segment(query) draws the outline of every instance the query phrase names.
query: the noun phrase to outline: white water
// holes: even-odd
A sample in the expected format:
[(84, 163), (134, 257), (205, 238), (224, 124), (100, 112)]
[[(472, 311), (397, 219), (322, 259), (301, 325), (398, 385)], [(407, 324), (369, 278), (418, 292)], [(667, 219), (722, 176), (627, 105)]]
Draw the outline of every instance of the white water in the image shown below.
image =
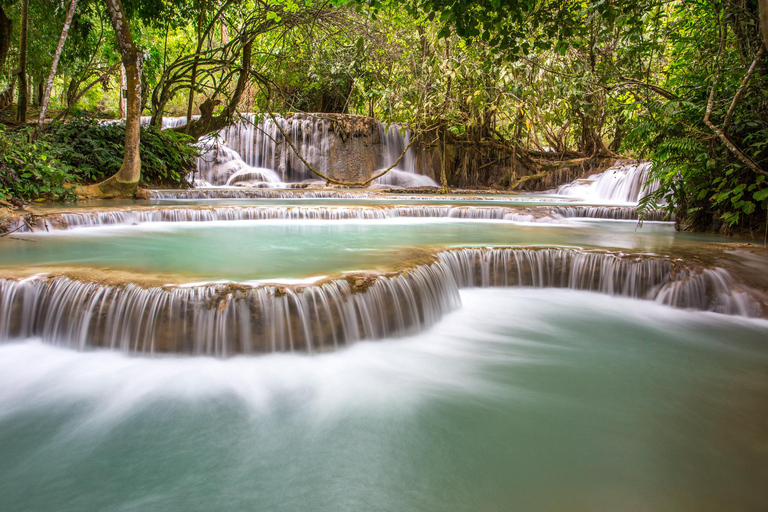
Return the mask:
[(56, 512), (236, 510), (343, 512), (405, 512), (527, 511), (666, 510), (684, 512), (763, 511), (765, 502), (765, 426), (766, 322), (665, 308), (654, 303), (564, 290), (489, 289), (461, 291), (464, 308), (449, 315), (432, 330), (401, 340), (360, 344), (340, 352), (312, 357), (283, 354), (225, 359), (169, 357), (139, 358), (108, 351), (75, 352), (32, 341), (0, 345), (0, 508), (5, 512)]
[[(558, 206), (552, 207), (552, 212), (566, 218), (588, 218), (612, 220), (639, 220), (639, 214), (637, 208), (632, 206)], [(674, 216), (662, 210), (656, 209), (644, 212), (645, 216), (645, 220), (654, 221), (674, 221)]]
[[(302, 158), (324, 175), (330, 175), (334, 164), (331, 153), (331, 141), (329, 137), (329, 121), (320, 116), (305, 115), (286, 118), (276, 116), (277, 125), (269, 116), (249, 113), (240, 115), (236, 122), (217, 133), (203, 138), (199, 144), (206, 152), (198, 159), (196, 178), (199, 184), (207, 183), (213, 186), (275, 187), (320, 178), (309, 170)], [(415, 152), (410, 147), (397, 166), (384, 176), (376, 180), (376, 184), (410, 188), (439, 186), (432, 178), (417, 174)], [(411, 132), (393, 124), (388, 127), (379, 123), (381, 145), (377, 157), (378, 167), (382, 170), (394, 164), (410, 142)], [(185, 117), (171, 118), (163, 118), (163, 128), (183, 126), (186, 122)], [(282, 132), (286, 133), (299, 155), (285, 141)], [(250, 175), (248, 181), (241, 178)], [(240, 178), (233, 181), (233, 176)]]
[(438, 183), (433, 179), (427, 176), (418, 174), (415, 155), (413, 148), (405, 149), (410, 144), (412, 133), (396, 124), (387, 126), (380, 124), (379, 128), (382, 147), (379, 162), (380, 171), (393, 165), (405, 150), (403, 157), (396, 168), (392, 169), (385, 175), (375, 180), (377, 184), (404, 188), (439, 187)]
[(578, 180), (562, 186), (557, 189), (557, 194), (581, 199), (587, 202), (636, 204), (641, 198), (658, 189), (658, 183), (647, 183), (651, 167), (651, 163), (645, 163), (613, 166), (602, 173), (591, 175), (587, 178)]
[(748, 293), (737, 291), (731, 276), (723, 269), (698, 269), (664, 258), (559, 249), (461, 249), (438, 253), (439, 262), (421, 266), (393, 277), (354, 277), (296, 289), (224, 285), (147, 288), (131, 285), (120, 287), (55, 278), (38, 277), (16, 281), (0, 279), (0, 341), (38, 336), (48, 343), (82, 349), (97, 346), (142, 353), (175, 352), (224, 356), (240, 353), (286, 351), (312, 352), (338, 348), (362, 339), (378, 339), (422, 331), (458, 306), (458, 287), (515, 286), (585, 290), (611, 295), (653, 300), (666, 305), (743, 316), (758, 316), (760, 307)]
[(18, 220), (10, 225), (9, 230), (19, 233), (64, 230), (74, 228), (125, 225), (164, 222), (197, 222), (270, 220), (377, 220), (403, 218), (441, 218), (491, 220), (500, 220), (518, 223), (563, 223), (562, 219), (544, 210), (491, 207), (413, 206), (379, 207), (243, 207), (130, 209), (53, 214), (48, 216), (40, 216), (26, 220)]

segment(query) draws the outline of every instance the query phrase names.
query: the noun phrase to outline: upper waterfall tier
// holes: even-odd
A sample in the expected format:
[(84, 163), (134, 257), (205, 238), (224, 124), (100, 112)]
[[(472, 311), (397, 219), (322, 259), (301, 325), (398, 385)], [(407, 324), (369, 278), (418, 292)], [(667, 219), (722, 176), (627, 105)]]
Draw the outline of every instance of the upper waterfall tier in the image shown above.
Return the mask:
[(658, 189), (659, 184), (655, 182), (648, 183), (651, 167), (650, 163), (646, 162), (637, 164), (617, 165), (608, 169), (602, 173), (591, 175), (587, 178), (578, 180), (562, 186), (557, 189), (557, 194), (576, 197), (590, 202), (631, 203), (636, 203), (642, 198)]
[[(612, 220), (637, 220), (639, 215), (635, 207), (541, 206), (532, 207), (464, 206), (441, 205), (378, 206), (264, 206), (178, 207), (144, 208), (131, 207), (104, 209), (63, 211), (40, 215), (12, 216), (0, 228), (6, 232), (21, 233), (50, 231), (86, 227), (112, 226), (164, 222), (198, 222), (276, 220), (377, 220), (401, 218), (437, 218), (491, 220), (501, 220), (520, 223), (567, 223), (570, 218), (586, 218)], [(655, 210), (645, 213), (645, 220), (654, 221), (673, 220), (666, 217), (666, 212)]]
[(739, 284), (723, 269), (704, 268), (668, 258), (569, 249), (503, 248), (450, 250), (437, 254), (437, 260), (393, 275), (356, 274), (310, 286), (286, 287), (225, 284), (184, 287), (150, 287), (77, 281), (69, 278), (37, 276), (20, 280), (0, 279), (0, 341), (37, 336), (46, 342), (78, 348), (98, 346), (139, 353), (174, 352), (223, 356), (239, 353), (282, 351), (320, 351), (338, 348), (358, 340), (398, 336), (427, 328), (459, 305), (458, 287), (480, 286), (518, 286), (568, 288), (660, 302), (665, 305), (755, 317), (764, 313), (761, 306), (744, 286)]
[[(326, 114), (295, 114), (285, 117), (250, 113), (240, 115), (234, 123), (217, 133), (206, 137), (199, 143), (206, 153), (198, 159), (196, 178), (214, 186), (272, 187), (279, 183), (290, 183), (323, 179), (311, 171), (306, 162), (323, 175), (347, 182), (363, 181), (376, 174), (377, 170), (388, 168), (403, 155), (398, 164), (391, 172), (376, 181), (380, 184), (408, 187), (438, 186), (432, 178), (418, 174), (415, 149), (409, 147), (411, 132), (395, 124), (388, 126), (369, 118), (348, 115)], [(163, 118), (163, 128), (183, 126), (187, 118)]]
[(402, 218), (438, 218), (488, 220), (500, 220), (522, 223), (557, 223), (565, 221), (545, 208), (520, 208), (431, 205), (427, 206), (408, 206), (284, 206), (202, 207), (128, 208), (77, 212), (65, 212), (13, 218), (5, 230), (16, 233), (39, 232), (85, 227), (128, 225), (163, 222), (204, 222), (270, 220), (378, 220)]

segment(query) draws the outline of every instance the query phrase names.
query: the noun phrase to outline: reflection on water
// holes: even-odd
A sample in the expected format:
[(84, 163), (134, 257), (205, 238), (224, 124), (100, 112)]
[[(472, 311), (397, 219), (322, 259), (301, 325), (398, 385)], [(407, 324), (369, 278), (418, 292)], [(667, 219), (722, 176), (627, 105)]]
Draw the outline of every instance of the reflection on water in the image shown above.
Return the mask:
[(650, 303), (563, 290), (489, 289), (462, 291), (464, 307), (425, 333), (406, 339), (360, 344), (341, 352), (319, 356), (278, 355), (224, 360), (177, 357), (147, 359), (106, 352), (84, 353), (53, 348), (32, 342), (0, 346), (0, 511), (136, 510), (493, 511), (523, 510), (758, 511), (768, 502), (768, 448), (764, 438), (767, 426), (768, 323), (671, 309)]
[(349, 270), (372, 269), (401, 262), (413, 249), (464, 246), (531, 246), (538, 245), (601, 248), (613, 250), (665, 253), (693, 248), (719, 239), (709, 236), (676, 233), (669, 223), (646, 223), (640, 228), (633, 222), (589, 221), (573, 220), (567, 225), (529, 225), (500, 221), (475, 221), (444, 218), (428, 219), (401, 218), (382, 220), (313, 221), (257, 221), (174, 223), (159, 223), (130, 226), (76, 229), (49, 233), (24, 234), (23, 238), (34, 242), (7, 240), (0, 245), (0, 266), (27, 265), (84, 265), (107, 266), (136, 271), (184, 273), (199, 279), (249, 280), (282, 277), (301, 277)]

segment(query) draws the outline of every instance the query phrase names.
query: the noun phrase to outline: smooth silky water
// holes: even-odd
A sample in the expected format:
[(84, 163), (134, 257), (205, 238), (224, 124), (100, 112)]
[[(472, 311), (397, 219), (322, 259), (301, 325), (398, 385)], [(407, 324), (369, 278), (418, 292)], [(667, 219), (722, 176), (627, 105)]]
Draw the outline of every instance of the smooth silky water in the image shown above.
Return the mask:
[(223, 359), (200, 357), (131, 357), (109, 351), (81, 352), (44, 345), (32, 340), (0, 346), (0, 511), (286, 510), (341, 511), (507, 511), (511, 510), (760, 511), (768, 501), (767, 393), (768, 355), (766, 321), (674, 309), (647, 302), (566, 290), (476, 289), (461, 291), (463, 306), (426, 332), (405, 339), (360, 343), (340, 352), (311, 356), (281, 354)]
[[(35, 310), (42, 338), (7, 338), (0, 347), (0, 511), (286, 510), (463, 511), (762, 511), (768, 501), (768, 321), (685, 309), (615, 295), (630, 295), (682, 306), (742, 313), (743, 294), (721, 294), (732, 283), (720, 271), (677, 268), (670, 262), (566, 251), (462, 252), (440, 255), (440, 263), (391, 279), (355, 296), (346, 280), (311, 293), (280, 291), (231, 292), (214, 308), (187, 298), (192, 292), (147, 291), (90, 285), (5, 283), (6, 314)], [(697, 258), (728, 239), (676, 232), (671, 223), (577, 219), (568, 212), (529, 223), (451, 218), (270, 219), (209, 222), (195, 211), (182, 222), (156, 221), (129, 225), (140, 216), (115, 216), (123, 225), (16, 233), (0, 242), (0, 265), (6, 269), (72, 267), (122, 270), (139, 282), (146, 274), (168, 275), (168, 282), (288, 280), (351, 271), (401, 269), (425, 261), (425, 253), (466, 246), (570, 247)], [(235, 207), (333, 208), (410, 206), (510, 207), (620, 204), (594, 197), (598, 188), (632, 201), (643, 166), (632, 166), (577, 182), (560, 196), (468, 197), (449, 201), (436, 197), (221, 197), (197, 198), (161, 193), (149, 202), (125, 202), (124, 207)], [(330, 353), (238, 355), (227, 336), (249, 340), (259, 321), (279, 322), (283, 341), (291, 324), (280, 311), (300, 313), (313, 334), (341, 303), (347, 319), (397, 318), (404, 326), (348, 334)], [(152, 326), (165, 328), (157, 343), (181, 336), (195, 339), (184, 354), (148, 351), (142, 338)], [(519, 284), (594, 289), (611, 295), (565, 289), (456, 287), (506, 283), (502, 269), (518, 261)], [(107, 336), (90, 322), (102, 305), (119, 328)], [(185, 312), (179, 325), (161, 322), (157, 311)], [(419, 307), (392, 306), (415, 292)], [(319, 339), (293, 350), (324, 351)], [(106, 336), (101, 349), (87, 343), (90, 335)], [(94, 210), (118, 207), (112, 203), (87, 205)], [(142, 307), (156, 316), (142, 322)], [(71, 292), (59, 298), (56, 285)], [(48, 212), (77, 211), (57, 206)]]

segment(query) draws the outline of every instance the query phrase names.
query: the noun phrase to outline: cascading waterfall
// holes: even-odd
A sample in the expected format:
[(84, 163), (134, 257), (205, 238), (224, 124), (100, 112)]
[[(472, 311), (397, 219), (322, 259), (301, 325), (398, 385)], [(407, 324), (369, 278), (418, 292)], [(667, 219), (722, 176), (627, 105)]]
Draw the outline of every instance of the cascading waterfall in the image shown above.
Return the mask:
[[(285, 141), (280, 129), (288, 135), (292, 143), (304, 159), (320, 172), (328, 174), (331, 163), (328, 135), (328, 123), (321, 118), (313, 116), (294, 116), (289, 119), (275, 116), (275, 122), (270, 117), (257, 114), (242, 114), (237, 121), (220, 131), (218, 135), (219, 146), (224, 146), (238, 155), (246, 165), (256, 168), (273, 170), (281, 182), (297, 182), (314, 179), (318, 179), (301, 160)], [(205, 173), (199, 166), (201, 177), (214, 185), (224, 184), (214, 176)], [(242, 184), (257, 184), (259, 180), (253, 180)], [(203, 155), (200, 159), (205, 160), (207, 155)]]
[[(294, 115), (287, 118), (276, 116), (274, 120), (267, 115), (247, 113), (240, 115), (235, 122), (212, 136), (205, 137), (198, 143), (205, 152), (198, 160), (196, 178), (201, 185), (218, 186), (273, 187), (286, 184), (319, 179), (303, 162), (302, 158), (324, 175), (331, 175), (334, 168), (338, 163), (339, 156), (332, 146), (330, 122), (325, 117), (317, 115)], [(410, 142), (411, 132), (393, 124), (388, 126), (378, 123), (381, 144), (377, 154), (372, 155), (379, 169), (387, 168), (395, 162)], [(396, 168), (377, 180), (378, 184), (408, 187), (439, 186), (430, 178), (417, 173), (415, 152), (409, 148)], [(186, 117), (169, 117), (163, 119), (163, 128), (172, 128), (185, 125)], [(287, 135), (301, 157), (285, 141), (283, 133)], [(231, 180), (235, 174), (239, 177), (236, 181)], [(143, 118), (144, 123), (149, 123), (149, 118)]]
[(391, 169), (387, 174), (375, 180), (377, 184), (408, 188), (429, 187), (439, 187), (438, 183), (430, 177), (417, 173), (415, 153), (412, 148), (406, 149), (411, 141), (412, 132), (396, 124), (386, 125), (380, 123), (379, 128), (382, 149), (378, 161), (378, 167), (382, 170), (388, 168), (395, 163), (400, 156), (405, 151), (403, 157), (396, 168)]
[(649, 162), (635, 164), (617, 165), (608, 169), (602, 173), (590, 175), (588, 178), (576, 180), (557, 189), (557, 194), (576, 197), (588, 201), (603, 202), (636, 203), (643, 197), (657, 190), (659, 186), (658, 182), (647, 183), (651, 167)]
[[(619, 220), (638, 220), (640, 216), (636, 207), (596, 206), (557, 206), (552, 208), (552, 212), (566, 218), (589, 218)], [(674, 216), (663, 210), (657, 209), (650, 209), (644, 212), (645, 220), (652, 221), (675, 221)]]
[(438, 253), (436, 261), (393, 276), (355, 276), (293, 289), (269, 285), (254, 287), (234, 284), (145, 288), (131, 284), (119, 286), (77, 281), (64, 277), (36, 277), (19, 280), (0, 279), (0, 339), (5, 340), (38, 336), (46, 342), (77, 348), (103, 347), (138, 353), (175, 352), (224, 356), (240, 353), (283, 351), (322, 351), (338, 348), (359, 340), (399, 336), (428, 327), (459, 305), (458, 287), (489, 286), (521, 286), (567, 288), (656, 301), (671, 306), (747, 316), (761, 315), (760, 306), (746, 291), (735, 291), (732, 277), (723, 269), (699, 269), (668, 258), (566, 249), (510, 248), (488, 249), (481, 248), (451, 250)]
[(171, 352), (225, 356), (238, 353), (301, 351), (311, 352), (335, 349), (361, 339), (376, 339), (402, 335), (428, 327), (459, 304), (458, 290), (452, 277), (442, 265), (433, 263), (393, 277), (338, 279), (324, 284), (294, 290), (272, 286), (248, 287), (234, 285), (152, 288), (146, 289), (132, 284), (122, 287), (76, 281), (66, 278), (34, 278), (17, 281), (0, 280), (0, 339), (6, 340), (39, 336), (44, 342), (82, 349), (95, 346), (141, 353)]
[(198, 143), (204, 150), (204, 154), (197, 158), (197, 168), (198, 184), (210, 186), (219, 185), (227, 186), (238, 185), (246, 185), (260, 187), (275, 187), (284, 186), (283, 180), (276, 172), (270, 169), (252, 166), (243, 161), (239, 153), (223, 144), (217, 143), (214, 139), (206, 138)]
[(378, 220), (400, 218), (444, 218), (486, 220), (500, 220), (523, 223), (556, 223), (560, 220), (543, 209), (538, 210), (495, 207), (408, 206), (379, 208), (373, 207), (300, 207), (229, 207), (207, 208), (177, 208), (122, 210), (54, 214), (46, 216), (37, 216), (26, 219), (18, 218), (8, 226), (8, 230), (19, 233), (39, 231), (66, 230), (70, 228), (127, 225), (163, 222), (196, 222), (274, 220)]
[(656, 301), (666, 305), (743, 316), (760, 316), (760, 305), (747, 293), (734, 290), (734, 279), (723, 269), (698, 269), (687, 266), (682, 261), (649, 256), (559, 249), (462, 249), (438, 254), (439, 261), (448, 266), (460, 287), (523, 286), (542, 288), (566, 288), (591, 291), (612, 295)]

